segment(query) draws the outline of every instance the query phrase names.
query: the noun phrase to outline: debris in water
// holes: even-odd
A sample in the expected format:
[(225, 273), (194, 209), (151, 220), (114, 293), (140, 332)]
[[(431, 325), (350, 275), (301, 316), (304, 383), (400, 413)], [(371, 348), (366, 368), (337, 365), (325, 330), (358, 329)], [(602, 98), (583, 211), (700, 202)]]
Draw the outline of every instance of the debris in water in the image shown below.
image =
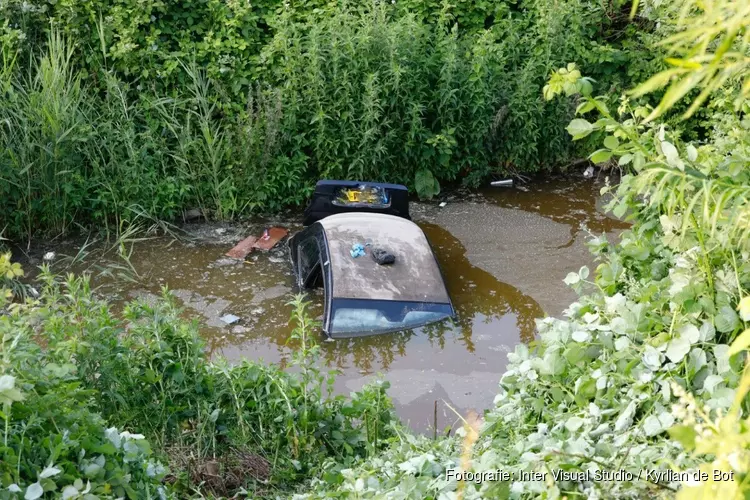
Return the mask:
[(185, 222), (189, 221), (203, 218), (203, 214), (201, 210), (196, 208), (197, 209), (190, 209), (183, 212), (183, 218)]
[(507, 179), (503, 180), (500, 180), (491, 182), (491, 186), (496, 187), (512, 187), (513, 185), (513, 179)]
[(220, 320), (229, 325), (237, 322), (241, 319), (237, 316), (232, 314), (226, 314), (220, 318)]
[(250, 236), (245, 239), (241, 241), (233, 248), (226, 253), (227, 256), (238, 259), (243, 259), (250, 253), (251, 253), (257, 240), (257, 236)]
[(226, 233), (226, 229), (224, 228), (218, 228), (214, 230), (217, 235), (222, 235)]
[(241, 264), (242, 260), (235, 258), (220, 258), (209, 265), (209, 267), (216, 268), (236, 265)]
[(243, 259), (255, 249), (266, 251), (270, 250), (282, 239), (288, 234), (288, 230), (284, 228), (274, 227), (265, 229), (261, 237), (251, 236), (241, 241), (233, 248), (226, 253), (227, 256), (239, 259)]
[(237, 325), (233, 327), (231, 331), (234, 334), (242, 334), (246, 333), (248, 329), (245, 327), (241, 325)]
[(50, 261), (54, 260), (55, 256), (56, 256), (55, 252), (51, 252), (51, 251), (44, 254), (43, 259), (45, 261)]
[(594, 174), (594, 167), (592, 166), (588, 166), (583, 173), (583, 176), (586, 178), (592, 178)]
[(447, 204), (447, 202), (441, 202), (439, 205), (440, 208), (442, 208), (446, 206)]
[(284, 228), (276, 227), (272, 227), (264, 232), (264, 237), (259, 241), (257, 241), (253, 248), (265, 251), (271, 250), (280, 240), (287, 236), (288, 230)]

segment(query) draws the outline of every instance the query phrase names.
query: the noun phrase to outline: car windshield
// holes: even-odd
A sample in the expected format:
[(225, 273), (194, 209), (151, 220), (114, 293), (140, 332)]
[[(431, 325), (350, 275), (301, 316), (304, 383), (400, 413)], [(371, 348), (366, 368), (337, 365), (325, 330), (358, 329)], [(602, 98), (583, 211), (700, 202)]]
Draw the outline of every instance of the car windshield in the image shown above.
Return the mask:
[(450, 304), (394, 301), (351, 299), (335, 299), (332, 305), (332, 318), (329, 330), (332, 336), (346, 336), (376, 334), (415, 328), (445, 319), (451, 316), (453, 312)]

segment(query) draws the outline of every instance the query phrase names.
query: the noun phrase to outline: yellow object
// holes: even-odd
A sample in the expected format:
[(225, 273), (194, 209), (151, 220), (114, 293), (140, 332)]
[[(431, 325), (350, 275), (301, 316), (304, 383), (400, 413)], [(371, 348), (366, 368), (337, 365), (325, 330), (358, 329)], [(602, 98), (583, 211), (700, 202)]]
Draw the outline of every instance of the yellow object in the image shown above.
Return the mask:
[(379, 203), (379, 196), (377, 191), (373, 189), (366, 189), (362, 190), (352, 189), (342, 190), (345, 197), (347, 203), (362, 203), (375, 204)]
[(361, 192), (356, 190), (347, 190), (346, 192), (347, 198), (349, 202), (359, 202), (360, 200), (360, 196)]

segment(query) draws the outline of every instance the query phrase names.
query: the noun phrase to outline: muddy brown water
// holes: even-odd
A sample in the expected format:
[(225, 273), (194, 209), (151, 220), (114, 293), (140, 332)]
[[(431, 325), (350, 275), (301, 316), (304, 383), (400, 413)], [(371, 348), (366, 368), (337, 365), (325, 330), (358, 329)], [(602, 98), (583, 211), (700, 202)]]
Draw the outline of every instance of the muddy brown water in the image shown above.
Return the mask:
[[(534, 295), (543, 296), (549, 289), (567, 292), (561, 282), (567, 271), (557, 267), (546, 283), (527, 283), (522, 272), (516, 276), (500, 267), (473, 257), (481, 247), (482, 231), (506, 245), (513, 245), (513, 232), (502, 230), (524, 224), (528, 217), (539, 217), (521, 233), (525, 241), (536, 236), (546, 244), (553, 233), (551, 247), (557, 254), (580, 260), (585, 231), (613, 233), (627, 226), (602, 214), (598, 207), (598, 182), (561, 180), (535, 184), (525, 189), (492, 189), (450, 197), (445, 210), (436, 203), (416, 203), (412, 214), (426, 234), (438, 258), (457, 314), (456, 320), (398, 333), (348, 339), (327, 340), (320, 335), (321, 357), (325, 367), (340, 370), (335, 389), (344, 394), (361, 388), (364, 384), (381, 377), (389, 381), (399, 416), (416, 430), (429, 432), (434, 422), (435, 401), (438, 401), (437, 427), (441, 430), (458, 422), (454, 411), (482, 410), (491, 406), (508, 353), (519, 343), (534, 339), (535, 321), (546, 313)], [(27, 266), (36, 264), (46, 251), (56, 251), (54, 270), (92, 273), (92, 284), (119, 309), (129, 299), (157, 300), (161, 287), (167, 286), (183, 305), (185, 317), (198, 318), (209, 355), (236, 361), (247, 359), (287, 365), (294, 348), (286, 343), (293, 325), (288, 324), (291, 308), (287, 303), (295, 292), (285, 243), (267, 253), (253, 253), (242, 263), (224, 257), (225, 252), (246, 235), (259, 233), (265, 225), (274, 224), (289, 228), (292, 233), (302, 227), (294, 220), (278, 220), (239, 224), (194, 224), (183, 227), (189, 239), (183, 242), (163, 237), (133, 243), (129, 270), (111, 256), (94, 258), (98, 253), (66, 267), (66, 255), (75, 255), (82, 243), (66, 242), (56, 245), (37, 244), (29, 255)], [(486, 220), (472, 221), (481, 225), (459, 239), (449, 228), (460, 234), (464, 225), (460, 214), (486, 210)], [(322, 291), (307, 291), (313, 317), (322, 315)], [(516, 262), (516, 266), (540, 267), (545, 254), (526, 262)], [(241, 320), (228, 326), (221, 318), (227, 314), (237, 315)], [(573, 262), (576, 268), (587, 262)], [(112, 264), (121, 266), (114, 273)], [(574, 247), (578, 253), (567, 254)]]

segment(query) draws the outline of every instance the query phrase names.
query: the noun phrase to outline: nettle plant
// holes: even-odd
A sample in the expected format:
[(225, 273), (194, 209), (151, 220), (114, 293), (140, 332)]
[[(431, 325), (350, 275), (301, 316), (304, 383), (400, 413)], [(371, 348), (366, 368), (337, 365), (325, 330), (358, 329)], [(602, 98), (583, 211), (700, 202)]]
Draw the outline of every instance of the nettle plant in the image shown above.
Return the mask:
[[(656, 366), (666, 360), (683, 365), (671, 374), (671, 387), (663, 390), (679, 397), (679, 401), (652, 422), (669, 428), (670, 435), (692, 454), (688, 461), (671, 465), (681, 471), (692, 461), (704, 462), (699, 466), (709, 480), (686, 482), (678, 495), (682, 498), (724, 497), (743, 498), (748, 490), (746, 482), (749, 460), (746, 412), (750, 374), (738, 375), (750, 342), (750, 298), (745, 294), (750, 282), (748, 208), (750, 181), (747, 161), (750, 139), (742, 117), (748, 106), (742, 98), (749, 90), (747, 83), (739, 93), (726, 86), (711, 103), (713, 128), (705, 145), (682, 144), (679, 136), (651, 123), (695, 87), (703, 86), (703, 91), (682, 116), (690, 117), (712, 92), (731, 80), (748, 82), (745, 66), (731, 62), (737, 54), (730, 49), (746, 47), (746, 39), (736, 38), (736, 26), (748, 22), (731, 6), (717, 1), (723, 8), (697, 10), (700, 19), (684, 26), (701, 26), (667, 40), (675, 43), (677, 52), (692, 46), (685, 33), (698, 37), (699, 50), (686, 51), (686, 57), (669, 61), (677, 68), (659, 73), (632, 93), (636, 97), (670, 84), (658, 107), (634, 107), (624, 98), (618, 114), (627, 118), (620, 121), (610, 114), (602, 97), (592, 97), (589, 83), (569, 67), (557, 72), (546, 98), (562, 93), (579, 96), (578, 115), (567, 129), (577, 139), (596, 134), (604, 146), (590, 156), (591, 161), (623, 167), (627, 171), (610, 206), (620, 216), (631, 210), (642, 228), (650, 225), (661, 228), (663, 249), (673, 254), (665, 276), (671, 314), (668, 331), (657, 334), (644, 354), (644, 362)], [(708, 55), (705, 40), (724, 37), (716, 53)], [(591, 111), (599, 115), (595, 122), (582, 117)], [(712, 344), (713, 359), (707, 353), (704, 343)], [(700, 325), (681, 326), (685, 322), (704, 321)], [(656, 289), (651, 304), (664, 293)], [(581, 277), (568, 276), (571, 283), (580, 281)], [(650, 259), (645, 252), (639, 258)]]

